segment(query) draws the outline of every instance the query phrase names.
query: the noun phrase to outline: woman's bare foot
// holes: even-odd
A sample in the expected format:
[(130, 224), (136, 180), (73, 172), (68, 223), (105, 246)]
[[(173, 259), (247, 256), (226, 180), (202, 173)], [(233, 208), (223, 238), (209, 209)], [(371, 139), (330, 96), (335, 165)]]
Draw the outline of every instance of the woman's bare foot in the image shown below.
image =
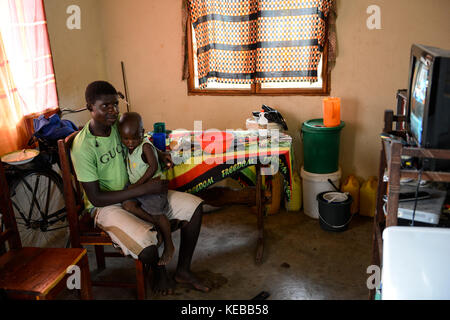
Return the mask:
[(206, 285), (198, 278), (191, 272), (183, 272), (177, 271), (174, 278), (176, 282), (181, 283), (188, 284), (192, 285), (195, 289), (204, 292), (208, 292), (212, 289)]
[(157, 264), (161, 266), (163, 265), (167, 265), (169, 263), (173, 256), (175, 251), (175, 246), (174, 248), (173, 242), (170, 241), (169, 243), (164, 242), (164, 250), (162, 254), (160, 259)]
[(153, 292), (163, 295), (170, 295), (174, 294), (175, 283), (174, 282), (167, 274), (165, 268), (154, 268), (157, 269), (154, 274), (153, 283), (153, 287), (152, 285)]

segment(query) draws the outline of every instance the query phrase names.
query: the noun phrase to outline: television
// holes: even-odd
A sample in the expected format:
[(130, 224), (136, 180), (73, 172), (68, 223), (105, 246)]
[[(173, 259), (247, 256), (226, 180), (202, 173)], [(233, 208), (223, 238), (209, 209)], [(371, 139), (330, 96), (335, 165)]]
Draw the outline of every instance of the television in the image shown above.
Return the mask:
[[(438, 48), (417, 44), (413, 44), (411, 49), (410, 66), (407, 100), (408, 119), (407, 123), (408, 141), (410, 145), (423, 148), (442, 149), (450, 149), (450, 50), (446, 50)], [(449, 171), (450, 167), (450, 160), (423, 159), (422, 164), (423, 170)]]

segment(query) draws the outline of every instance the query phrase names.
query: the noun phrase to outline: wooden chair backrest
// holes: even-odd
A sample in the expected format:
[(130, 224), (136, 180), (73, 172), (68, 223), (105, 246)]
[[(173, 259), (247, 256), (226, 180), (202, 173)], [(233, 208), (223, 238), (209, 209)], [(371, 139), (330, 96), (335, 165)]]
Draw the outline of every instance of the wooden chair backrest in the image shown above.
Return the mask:
[(58, 151), (59, 155), (62, 179), (63, 179), (64, 193), (64, 197), (66, 206), (67, 218), (69, 223), (70, 237), (72, 248), (82, 247), (80, 241), (80, 226), (79, 215), (84, 211), (83, 193), (81, 184), (78, 180), (70, 156), (70, 150), (73, 142), (78, 132), (75, 132), (64, 139), (58, 140)]
[(0, 248), (6, 249), (5, 243), (7, 243), (10, 250), (22, 248), (21, 240), (19, 234), (15, 217), (10, 196), (10, 192), (3, 165), (0, 160), (0, 212), (1, 216), (0, 241)]

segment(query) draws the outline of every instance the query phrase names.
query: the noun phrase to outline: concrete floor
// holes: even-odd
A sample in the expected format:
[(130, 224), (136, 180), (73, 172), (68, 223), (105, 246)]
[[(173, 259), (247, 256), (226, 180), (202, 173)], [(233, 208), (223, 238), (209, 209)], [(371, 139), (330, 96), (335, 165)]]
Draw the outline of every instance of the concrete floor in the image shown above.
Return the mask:
[[(270, 292), (269, 299), (280, 300), (336, 299), (367, 299), (368, 295), (366, 270), (370, 263), (371, 255), (372, 219), (355, 215), (348, 230), (341, 233), (326, 232), (320, 228), (318, 221), (308, 217), (301, 212), (288, 213), (284, 211), (265, 218), (266, 239), (264, 257), (262, 265), (257, 266), (254, 261), (257, 235), (256, 217), (247, 206), (232, 206), (205, 214), (198, 244), (193, 259), (192, 270), (213, 284), (213, 289), (208, 293), (199, 292), (183, 285), (177, 285), (174, 296), (164, 296), (156, 295), (148, 288), (147, 299), (156, 300), (190, 299), (195, 300), (249, 300), (262, 291)], [(96, 269), (94, 250), (88, 249), (88, 256), (93, 279), (133, 280), (135, 272), (133, 259), (115, 258), (106, 258), (106, 269), (99, 273)], [(136, 295), (134, 289), (93, 287), (93, 299), (135, 299)], [(66, 292), (61, 295), (60, 299), (79, 299), (73, 292)], [(172, 274), (175, 270), (177, 255), (168, 266), (168, 272)], [(179, 230), (172, 235), (177, 249), (179, 242)]]

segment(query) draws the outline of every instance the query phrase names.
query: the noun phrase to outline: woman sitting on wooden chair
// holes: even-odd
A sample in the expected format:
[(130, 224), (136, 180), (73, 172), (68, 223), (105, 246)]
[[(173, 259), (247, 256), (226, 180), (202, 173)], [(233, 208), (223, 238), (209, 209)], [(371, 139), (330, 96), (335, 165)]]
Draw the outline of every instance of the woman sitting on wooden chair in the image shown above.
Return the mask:
[[(149, 221), (149, 215), (143, 210), (132, 213), (124, 210), (121, 205), (123, 201), (132, 199), (146, 194), (167, 192), (170, 208), (168, 216), (172, 223), (178, 221), (181, 226), (181, 236), (179, 258), (174, 279), (178, 282), (191, 284), (195, 289), (207, 292), (211, 289), (199, 280), (190, 270), (191, 262), (200, 231), (202, 219), (202, 199), (187, 193), (168, 190), (167, 180), (153, 180), (132, 189), (124, 189), (128, 179), (124, 158), (126, 149), (122, 146), (117, 126), (118, 114), (118, 94), (115, 88), (107, 82), (101, 81), (96, 81), (87, 86), (86, 93), (87, 107), (91, 114), (91, 119), (78, 134), (73, 143), (71, 154), (74, 168), (87, 196), (86, 207), (94, 218), (96, 226), (108, 233), (114, 243), (118, 245), (123, 253), (141, 261), (153, 269), (155, 277), (154, 290), (164, 295), (173, 293), (174, 283), (167, 275), (165, 267), (157, 264), (159, 260), (157, 247), (158, 241), (157, 232)], [(159, 160), (167, 165), (173, 165), (169, 153), (159, 152)]]

